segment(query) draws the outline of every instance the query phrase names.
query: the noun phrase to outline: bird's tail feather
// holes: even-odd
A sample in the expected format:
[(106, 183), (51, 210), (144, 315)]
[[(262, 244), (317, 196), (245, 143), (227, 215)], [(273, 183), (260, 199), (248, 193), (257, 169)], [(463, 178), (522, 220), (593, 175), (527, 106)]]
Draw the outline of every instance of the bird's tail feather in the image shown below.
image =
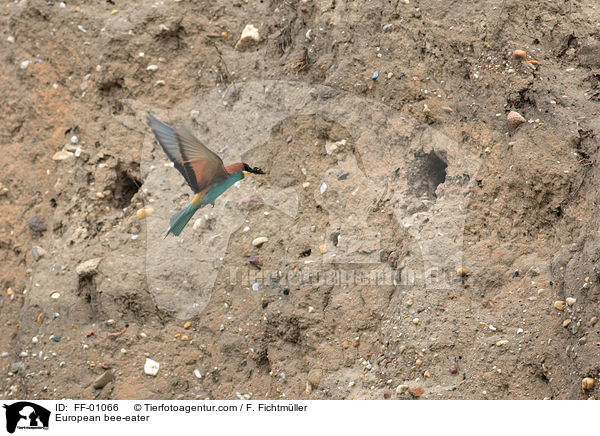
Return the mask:
[(198, 209), (195, 205), (189, 204), (188, 206), (173, 215), (170, 220), (170, 227), (165, 237), (171, 233), (177, 236), (181, 233), (186, 225)]

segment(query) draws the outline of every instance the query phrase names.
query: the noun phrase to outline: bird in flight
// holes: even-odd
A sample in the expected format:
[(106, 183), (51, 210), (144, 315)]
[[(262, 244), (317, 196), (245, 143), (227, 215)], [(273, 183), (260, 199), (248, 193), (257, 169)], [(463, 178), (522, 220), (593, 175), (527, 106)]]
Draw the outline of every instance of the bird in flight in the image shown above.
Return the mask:
[(214, 205), (214, 201), (232, 185), (250, 174), (265, 174), (260, 168), (252, 167), (242, 162), (224, 166), (220, 157), (205, 146), (185, 128), (174, 129), (168, 126), (149, 113), (147, 117), (147, 122), (169, 159), (173, 162), (175, 167), (183, 176), (195, 195), (189, 204), (182, 210), (174, 214), (170, 220), (170, 226), (165, 237), (171, 233), (178, 236), (197, 210), (209, 204)]

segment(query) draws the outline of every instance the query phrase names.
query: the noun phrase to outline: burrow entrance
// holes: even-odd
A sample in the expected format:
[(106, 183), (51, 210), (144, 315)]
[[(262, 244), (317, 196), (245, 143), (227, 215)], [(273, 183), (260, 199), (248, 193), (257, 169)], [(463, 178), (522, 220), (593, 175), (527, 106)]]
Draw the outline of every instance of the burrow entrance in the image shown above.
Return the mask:
[(436, 191), (438, 186), (445, 182), (447, 165), (446, 161), (434, 151), (428, 153), (420, 152), (414, 154), (415, 159), (411, 162), (407, 171), (407, 182), (414, 190), (415, 196), (420, 197), (425, 196), (429, 198), (437, 198)]

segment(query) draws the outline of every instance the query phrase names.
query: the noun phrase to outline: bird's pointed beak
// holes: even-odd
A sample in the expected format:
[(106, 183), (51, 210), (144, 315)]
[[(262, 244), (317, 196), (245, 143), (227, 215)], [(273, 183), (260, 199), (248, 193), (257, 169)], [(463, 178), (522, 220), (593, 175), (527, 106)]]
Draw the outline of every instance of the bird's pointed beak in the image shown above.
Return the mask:
[(251, 175), (251, 173), (247, 171), (243, 171), (243, 176), (244, 178), (248, 176), (250, 173)]

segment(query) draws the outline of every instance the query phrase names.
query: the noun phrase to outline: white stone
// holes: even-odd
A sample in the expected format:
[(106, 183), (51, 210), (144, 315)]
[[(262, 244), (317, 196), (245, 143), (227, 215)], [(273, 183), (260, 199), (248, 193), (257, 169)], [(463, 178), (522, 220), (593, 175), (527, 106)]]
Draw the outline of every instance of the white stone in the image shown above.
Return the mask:
[(144, 366), (144, 371), (146, 375), (155, 376), (156, 376), (158, 372), (160, 367), (159, 363), (151, 359), (147, 358), (145, 363)]
[(402, 384), (398, 386), (397, 385), (396, 392), (399, 396), (400, 395), (407, 391), (409, 388), (409, 386), (404, 384)]
[(65, 160), (75, 155), (71, 152), (63, 150), (57, 152), (53, 155), (52, 159), (56, 161), (60, 161)]
[(203, 222), (201, 218), (199, 218), (195, 220), (193, 226), (193, 230), (197, 231), (201, 229), (202, 227)]
[(243, 30), (240, 38), (235, 47), (237, 50), (242, 51), (246, 50), (255, 44), (259, 42), (260, 36), (257, 28), (251, 24), (247, 24)]
[(576, 298), (571, 297), (567, 297), (565, 300), (567, 304), (567, 305), (572, 306), (575, 304), (576, 300)]
[(263, 236), (255, 238), (252, 242), (252, 245), (256, 247), (260, 247), (261, 246), (265, 243), (269, 241), (270, 240), (266, 237)]

